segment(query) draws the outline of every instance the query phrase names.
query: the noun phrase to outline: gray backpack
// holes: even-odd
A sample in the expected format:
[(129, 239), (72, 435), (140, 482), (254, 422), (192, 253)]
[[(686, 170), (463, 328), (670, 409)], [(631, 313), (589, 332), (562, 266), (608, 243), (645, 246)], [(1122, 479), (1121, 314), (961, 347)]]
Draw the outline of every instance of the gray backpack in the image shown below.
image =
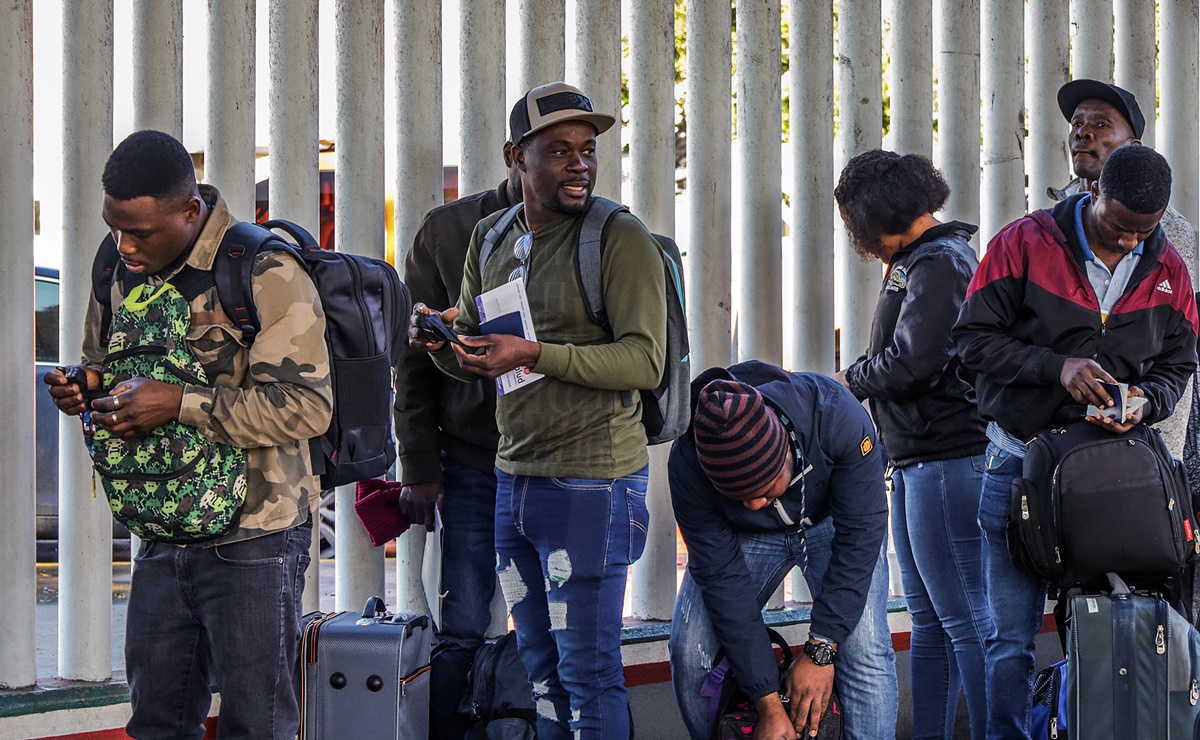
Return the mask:
[[(690, 421), (690, 357), (686, 319), (684, 285), (680, 253), (677, 244), (669, 237), (653, 234), (659, 245), (665, 273), (667, 304), (666, 364), (657, 388), (640, 390), (642, 405), (642, 421), (650, 445), (672, 441), (685, 433)], [(577, 271), (583, 299), (591, 321), (611, 332), (604, 304), (601, 267), (605, 228), (614, 215), (629, 210), (617, 202), (593, 196), (581, 221), (578, 242)], [(512, 226), (524, 205), (519, 202), (507, 210), (486, 233), (480, 250), (479, 263), (481, 271), (497, 245)], [(633, 390), (623, 392), (624, 404), (628, 406), (634, 403)]]

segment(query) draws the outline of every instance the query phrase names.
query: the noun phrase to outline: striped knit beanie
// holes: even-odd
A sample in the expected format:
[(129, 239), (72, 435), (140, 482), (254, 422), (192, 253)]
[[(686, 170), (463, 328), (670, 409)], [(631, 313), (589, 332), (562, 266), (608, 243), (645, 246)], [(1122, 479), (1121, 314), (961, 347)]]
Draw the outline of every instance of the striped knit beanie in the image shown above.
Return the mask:
[(736, 499), (744, 499), (763, 490), (779, 473), (788, 460), (788, 446), (785, 429), (779, 418), (767, 405), (758, 390), (746, 384), (718, 378), (706, 384), (701, 391), (694, 414), (693, 433), (700, 466), (715, 488), (724, 495)]

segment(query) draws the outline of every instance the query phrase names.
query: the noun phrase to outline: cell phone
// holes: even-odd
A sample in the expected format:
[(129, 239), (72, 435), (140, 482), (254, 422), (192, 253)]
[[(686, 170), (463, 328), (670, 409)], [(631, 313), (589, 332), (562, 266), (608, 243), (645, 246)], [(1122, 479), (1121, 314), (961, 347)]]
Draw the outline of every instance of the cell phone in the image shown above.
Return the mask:
[(419, 324), (420, 328), (435, 337), (435, 341), (448, 341), (465, 347), (459, 339), (457, 334), (448, 326), (443, 321), (440, 312), (432, 311), (427, 314), (422, 314)]

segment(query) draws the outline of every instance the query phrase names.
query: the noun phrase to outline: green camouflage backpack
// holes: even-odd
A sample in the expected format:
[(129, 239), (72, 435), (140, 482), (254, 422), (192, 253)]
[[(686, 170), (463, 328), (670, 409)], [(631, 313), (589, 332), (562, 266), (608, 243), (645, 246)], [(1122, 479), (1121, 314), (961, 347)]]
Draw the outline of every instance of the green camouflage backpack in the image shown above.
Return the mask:
[[(96, 425), (89, 448), (114, 517), (141, 539), (181, 544), (201, 541), (220, 536), (234, 525), (246, 494), (245, 450), (208, 440), (196, 429), (174, 420), (139, 437), (117, 437)], [(104, 388), (111, 388), (132, 377), (142, 377), (175, 384), (209, 385), (202, 366), (183, 341), (192, 323), (189, 303), (171, 283), (156, 288), (144, 283), (133, 287), (113, 315), (111, 336), (104, 364)]]

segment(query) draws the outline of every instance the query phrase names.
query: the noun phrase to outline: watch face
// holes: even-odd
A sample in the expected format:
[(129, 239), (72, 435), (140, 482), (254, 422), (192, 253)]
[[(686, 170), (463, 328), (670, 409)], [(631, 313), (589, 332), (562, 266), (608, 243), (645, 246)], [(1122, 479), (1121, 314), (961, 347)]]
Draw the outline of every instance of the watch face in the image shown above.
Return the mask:
[(827, 666), (831, 664), (836, 654), (836, 649), (826, 643), (822, 643), (806, 642), (803, 649), (806, 655), (811, 659), (813, 663), (819, 666)]

